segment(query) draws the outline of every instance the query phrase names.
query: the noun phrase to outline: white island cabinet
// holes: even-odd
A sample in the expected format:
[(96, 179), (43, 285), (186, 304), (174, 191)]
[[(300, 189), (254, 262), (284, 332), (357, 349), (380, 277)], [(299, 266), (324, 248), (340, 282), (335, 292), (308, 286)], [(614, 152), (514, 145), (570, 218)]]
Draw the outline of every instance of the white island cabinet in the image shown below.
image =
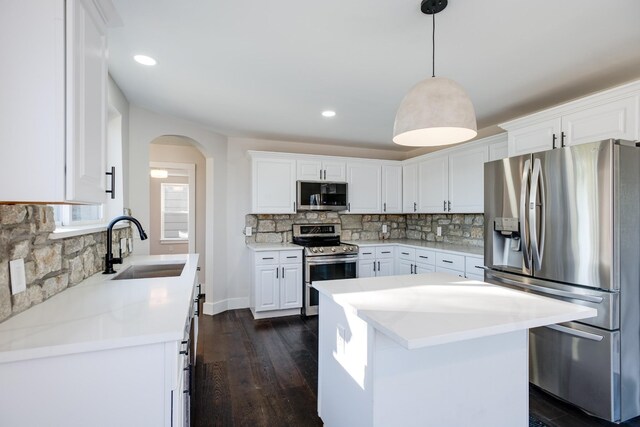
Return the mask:
[(528, 328), (536, 327), (596, 316), (597, 310), (441, 273), (428, 274), (314, 282), (320, 294), (319, 327), (318, 413), (326, 427), (359, 426), (469, 426), (528, 427)]
[(185, 264), (180, 276), (129, 280), (109, 280), (114, 276), (97, 274), (0, 324), (0, 426), (188, 426), (192, 371), (195, 358), (197, 327), (197, 298), (196, 273), (198, 254), (128, 257), (125, 265), (116, 267), (120, 272), (130, 264)]

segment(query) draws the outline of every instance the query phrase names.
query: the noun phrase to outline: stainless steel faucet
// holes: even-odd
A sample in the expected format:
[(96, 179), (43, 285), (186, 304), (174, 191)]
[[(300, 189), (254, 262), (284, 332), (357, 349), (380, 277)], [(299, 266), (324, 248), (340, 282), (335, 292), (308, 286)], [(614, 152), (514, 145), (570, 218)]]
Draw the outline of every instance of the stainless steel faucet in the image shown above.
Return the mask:
[(120, 257), (114, 258), (112, 252), (112, 242), (113, 228), (115, 224), (121, 221), (126, 220), (130, 221), (135, 224), (139, 232), (141, 240), (146, 240), (148, 237), (138, 220), (130, 216), (120, 216), (113, 219), (107, 226), (107, 242), (105, 258), (105, 269), (102, 274), (113, 274), (116, 272), (113, 268), (113, 264), (122, 264), (123, 261), (122, 256), (122, 248), (120, 248)]

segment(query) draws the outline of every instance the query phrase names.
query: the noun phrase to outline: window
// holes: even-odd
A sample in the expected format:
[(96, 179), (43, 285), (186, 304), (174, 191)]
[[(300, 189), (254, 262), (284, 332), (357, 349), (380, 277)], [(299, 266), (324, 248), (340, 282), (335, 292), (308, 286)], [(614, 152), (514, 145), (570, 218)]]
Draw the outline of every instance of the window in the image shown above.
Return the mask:
[(161, 240), (188, 240), (189, 218), (189, 184), (167, 183), (161, 183)]
[(103, 222), (103, 205), (53, 205), (55, 222), (57, 226), (72, 226), (94, 224)]

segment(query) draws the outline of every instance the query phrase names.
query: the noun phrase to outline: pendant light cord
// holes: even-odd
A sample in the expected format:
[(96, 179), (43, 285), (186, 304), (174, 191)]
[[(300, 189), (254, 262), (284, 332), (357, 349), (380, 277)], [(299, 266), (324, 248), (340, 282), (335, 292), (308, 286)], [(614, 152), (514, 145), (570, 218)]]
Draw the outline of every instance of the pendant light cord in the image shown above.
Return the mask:
[(433, 13), (432, 16), (433, 20), (432, 33), (432, 77), (435, 77), (435, 13)]

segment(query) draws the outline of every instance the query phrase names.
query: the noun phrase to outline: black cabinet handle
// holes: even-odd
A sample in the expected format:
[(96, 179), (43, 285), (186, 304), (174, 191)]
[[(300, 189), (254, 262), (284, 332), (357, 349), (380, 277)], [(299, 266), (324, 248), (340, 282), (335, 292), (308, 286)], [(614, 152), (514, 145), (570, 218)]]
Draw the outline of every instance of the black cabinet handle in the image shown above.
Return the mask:
[(322, 180), (322, 176), (323, 172), (321, 168), (320, 172), (319, 170), (320, 174), (319, 179)]
[(392, 252), (388, 251), (381, 251), (382, 254), (389, 254)]
[(452, 211), (451, 210), (451, 203), (452, 202), (448, 201), (448, 212)]
[(326, 181), (326, 168), (324, 171), (324, 178)]
[(373, 265), (373, 271), (376, 272), (376, 263), (374, 260)]
[(557, 137), (555, 133), (554, 133), (552, 137), (552, 149), (555, 149), (556, 147), (556, 143)]
[(266, 260), (272, 260), (275, 258), (271, 257), (264, 257), (261, 259)]
[(282, 278), (285, 278), (285, 269), (286, 268), (282, 267)]
[(110, 172), (106, 172), (105, 174), (111, 176), (111, 189), (109, 190), (105, 190), (106, 193), (110, 193), (111, 195), (111, 199), (115, 199), (115, 185), (116, 187), (115, 180), (116, 180), (115, 175), (115, 168), (113, 165)]
[(347, 208), (347, 209), (350, 213), (350, 203), (349, 201)]
[(430, 257), (424, 256), (419, 256), (419, 257), (424, 259), (428, 259)]
[(565, 138), (566, 136), (564, 132), (561, 132), (561, 147), (565, 147)]
[(454, 261), (447, 260), (443, 260), (444, 263), (448, 263), (452, 264), (453, 262)]
[(409, 253), (403, 252), (400, 253), (403, 255), (409, 255)]
[(380, 263), (378, 260), (378, 273), (380, 270)]
[(279, 278), (279, 268), (276, 268), (276, 278)]
[(386, 202), (383, 204), (384, 208), (383, 206), (383, 211), (386, 212)]
[(417, 202), (414, 202), (414, 212), (418, 211), (417, 210)]
[(446, 200), (444, 200), (443, 203), (443, 211), (447, 212), (446, 211)]

